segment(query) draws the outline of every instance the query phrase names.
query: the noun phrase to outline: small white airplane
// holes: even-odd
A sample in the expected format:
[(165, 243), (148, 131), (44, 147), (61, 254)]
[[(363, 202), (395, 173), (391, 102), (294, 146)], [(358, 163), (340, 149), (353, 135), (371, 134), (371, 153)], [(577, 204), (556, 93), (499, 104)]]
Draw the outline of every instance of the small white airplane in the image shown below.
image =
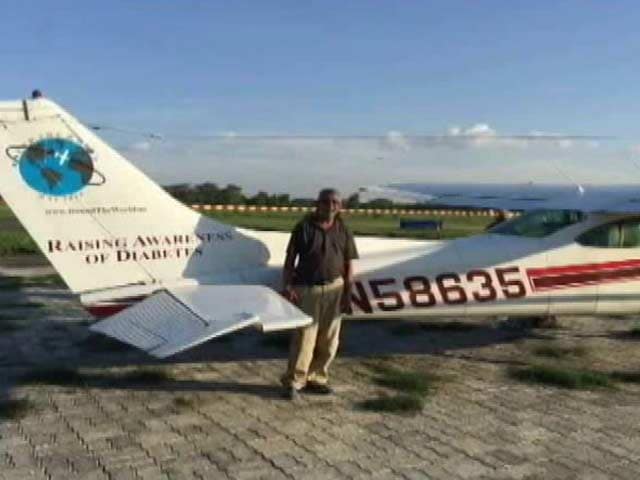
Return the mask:
[[(245, 230), (206, 218), (174, 199), (52, 100), (36, 99), (0, 103), (0, 193), (63, 279), (93, 315), (104, 318), (90, 328), (137, 347), (160, 359), (229, 332), (254, 324), (266, 332), (308, 325), (311, 319), (277, 293), (289, 233)], [(640, 310), (640, 194), (632, 187), (618, 190), (576, 188), (543, 195), (519, 189), (500, 195), (493, 191), (472, 195), (468, 187), (395, 185), (384, 190), (447, 204), (522, 210), (526, 212), (484, 234), (450, 241), (429, 241), (357, 237), (360, 258), (356, 263), (357, 278), (352, 295), (353, 317), (538, 315), (635, 313)]]

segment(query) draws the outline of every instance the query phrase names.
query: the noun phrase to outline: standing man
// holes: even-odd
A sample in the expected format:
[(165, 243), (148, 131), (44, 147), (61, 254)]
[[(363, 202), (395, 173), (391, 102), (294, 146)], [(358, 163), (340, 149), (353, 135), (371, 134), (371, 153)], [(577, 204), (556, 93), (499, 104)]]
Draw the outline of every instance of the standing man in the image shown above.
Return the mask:
[(301, 389), (320, 394), (330, 394), (334, 392), (329, 385), (328, 369), (337, 352), (338, 347), (342, 313), (350, 313), (351, 286), (353, 277), (352, 260), (358, 258), (354, 238), (340, 217), (341, 201), (339, 193), (334, 189), (323, 189), (318, 195), (315, 212), (307, 216), (295, 226), (288, 245), (283, 274), (284, 295), (314, 319), (312, 324), (294, 332), (291, 343), (288, 369), (282, 379), (288, 399), (297, 400)]

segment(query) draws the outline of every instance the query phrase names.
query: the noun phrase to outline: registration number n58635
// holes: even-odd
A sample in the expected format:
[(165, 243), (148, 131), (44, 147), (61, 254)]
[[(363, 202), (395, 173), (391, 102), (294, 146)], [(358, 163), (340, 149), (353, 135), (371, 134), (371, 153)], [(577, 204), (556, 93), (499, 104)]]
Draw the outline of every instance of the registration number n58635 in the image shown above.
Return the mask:
[(351, 299), (353, 304), (365, 313), (372, 313), (375, 309), (387, 312), (401, 310), (407, 307), (419, 309), (433, 307), (439, 304), (458, 305), (470, 302), (490, 302), (502, 298), (510, 299), (524, 297), (527, 293), (525, 285), (521, 279), (519, 266), (510, 266), (490, 269), (474, 269), (462, 274), (454, 272), (444, 272), (431, 277), (420, 275), (413, 275), (398, 279), (392, 277), (363, 279), (354, 282)]

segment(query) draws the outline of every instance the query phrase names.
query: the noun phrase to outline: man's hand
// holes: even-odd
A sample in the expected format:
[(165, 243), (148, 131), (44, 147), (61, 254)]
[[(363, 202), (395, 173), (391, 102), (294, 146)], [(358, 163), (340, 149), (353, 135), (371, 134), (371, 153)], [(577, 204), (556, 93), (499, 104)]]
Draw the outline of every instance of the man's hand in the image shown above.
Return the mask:
[(294, 287), (289, 285), (284, 288), (282, 292), (282, 296), (292, 303), (297, 304), (299, 299), (299, 297)]
[(341, 305), (340, 307), (341, 313), (346, 314), (348, 315), (353, 313), (352, 309), (350, 292), (346, 293), (345, 291), (342, 296), (341, 301)]

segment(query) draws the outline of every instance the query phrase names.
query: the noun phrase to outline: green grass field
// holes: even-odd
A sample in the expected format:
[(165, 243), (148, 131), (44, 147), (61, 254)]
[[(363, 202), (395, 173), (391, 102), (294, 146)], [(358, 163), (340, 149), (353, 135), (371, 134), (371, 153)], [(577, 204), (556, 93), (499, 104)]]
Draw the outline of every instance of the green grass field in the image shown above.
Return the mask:
[[(444, 216), (422, 215), (409, 216), (395, 215), (382, 215), (348, 214), (343, 217), (355, 235), (367, 235), (395, 237), (433, 239), (438, 238), (438, 233), (432, 230), (400, 230), (400, 219), (421, 220), (443, 220), (442, 238), (455, 238), (481, 232), (492, 219), (491, 217), (471, 216)], [(236, 212), (216, 212), (207, 214), (220, 221), (248, 228), (263, 230), (271, 230), (290, 231), (296, 223), (303, 217), (304, 213), (292, 212), (268, 212), (262, 213), (250, 212), (246, 213)]]
[(39, 253), (38, 249), (35, 243), (27, 233), (23, 231), (0, 231), (0, 256), (11, 256), (25, 254), (34, 254)]
[[(417, 216), (348, 214), (343, 217), (355, 235), (367, 235), (391, 237), (428, 239), (461, 237), (481, 232), (492, 219), (491, 217), (475, 216), (449, 216), (415, 215)], [(238, 226), (260, 230), (268, 230), (291, 231), (296, 222), (300, 220), (305, 213), (293, 212), (212, 212), (206, 214), (220, 221)], [(9, 208), (5, 205), (0, 205), (0, 257), (39, 254), (37, 246), (15, 218)], [(400, 230), (400, 219), (423, 220), (442, 220), (443, 228), (441, 232), (430, 230)]]
[(11, 211), (6, 205), (0, 204), (0, 257), (39, 253), (38, 249), (35, 243), (20, 224)]
[(2, 204), (0, 204), (0, 221), (8, 219), (13, 219), (14, 217), (13, 213), (12, 212), (6, 205)]

